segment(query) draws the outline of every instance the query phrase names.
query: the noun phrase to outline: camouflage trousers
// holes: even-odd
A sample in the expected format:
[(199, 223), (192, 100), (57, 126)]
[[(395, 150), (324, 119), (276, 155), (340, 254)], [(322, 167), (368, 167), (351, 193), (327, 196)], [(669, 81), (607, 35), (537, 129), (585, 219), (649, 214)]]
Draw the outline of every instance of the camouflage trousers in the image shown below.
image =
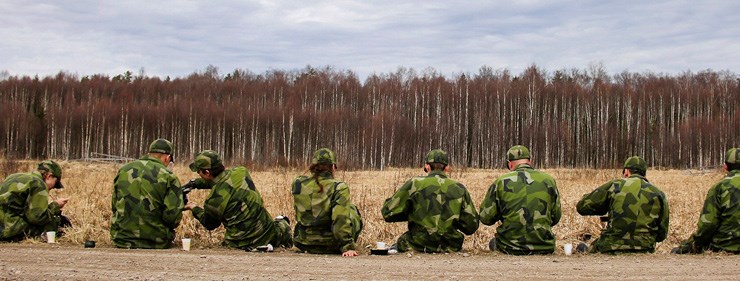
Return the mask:
[(291, 229), (290, 225), (288, 220), (284, 218), (280, 219), (275, 219), (276, 228), (278, 232), (271, 244), (272, 244), (276, 247), (290, 248), (293, 247), (293, 241)]
[(396, 245), (399, 252), (403, 252), (412, 250), (420, 252), (431, 253), (456, 252), (461, 250), (463, 242), (463, 238), (457, 239), (452, 239), (449, 237), (444, 237), (437, 235), (430, 235), (426, 233), (407, 231), (398, 238)]
[[(342, 254), (341, 248), (344, 246), (334, 238), (334, 234), (331, 230), (331, 227), (321, 228), (313, 227), (309, 228), (299, 224), (295, 228), (294, 239), (295, 245), (299, 250), (314, 254)], [(363, 228), (363, 224), (359, 215), (357, 216), (352, 216), (352, 233), (353, 241), (356, 242)]]
[[(650, 246), (636, 245), (639, 243), (635, 243), (634, 245), (625, 244), (626, 241), (619, 239), (615, 239), (603, 236), (598, 239), (594, 241), (590, 248), (589, 252), (592, 253), (615, 254), (626, 253), (654, 253), (654, 243)], [(628, 242), (633, 242), (638, 239), (633, 240)]]
[(489, 248), (492, 252), (497, 251), (505, 254), (512, 255), (545, 255), (552, 254), (555, 250), (522, 250), (508, 249), (502, 246), (501, 242), (498, 242), (498, 237), (490, 240), (489, 244)]

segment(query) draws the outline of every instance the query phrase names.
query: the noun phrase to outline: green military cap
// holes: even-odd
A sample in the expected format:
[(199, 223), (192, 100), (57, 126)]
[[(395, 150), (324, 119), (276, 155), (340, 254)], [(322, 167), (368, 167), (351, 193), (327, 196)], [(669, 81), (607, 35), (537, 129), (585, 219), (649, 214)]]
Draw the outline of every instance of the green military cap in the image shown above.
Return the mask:
[(740, 164), (740, 148), (731, 148), (726, 151), (725, 163), (732, 164)]
[(312, 160), (312, 164), (336, 164), (337, 162), (335, 153), (331, 150), (327, 148), (321, 148), (316, 151), (313, 156)]
[(645, 160), (638, 156), (632, 156), (627, 159), (624, 164), (624, 168), (626, 169), (630, 169), (638, 171), (645, 173), (648, 167), (648, 166)]
[(53, 187), (56, 189), (60, 189), (65, 187), (61, 184), (62, 174), (61, 168), (58, 163), (52, 160), (46, 160), (39, 163), (38, 166), (37, 170), (41, 172), (46, 172), (50, 173), (55, 177), (58, 179), (56, 185)]
[(530, 150), (526, 147), (522, 145), (516, 145), (512, 147), (507, 151), (507, 159), (511, 161), (514, 160), (527, 159), (531, 159), (531, 157)]
[(219, 167), (223, 166), (222, 160), (216, 151), (210, 150), (204, 150), (195, 156), (194, 162), (189, 165), (190, 170), (194, 172), (205, 169), (210, 169)]
[(448, 158), (448, 154), (444, 151), (440, 149), (436, 149), (432, 150), (427, 154), (425, 163), (438, 163), (446, 165), (448, 165), (449, 160)]
[(152, 142), (149, 148), (149, 152), (152, 153), (158, 153), (167, 154), (171, 155), (173, 151), (173, 144), (169, 141), (165, 139), (160, 138)]

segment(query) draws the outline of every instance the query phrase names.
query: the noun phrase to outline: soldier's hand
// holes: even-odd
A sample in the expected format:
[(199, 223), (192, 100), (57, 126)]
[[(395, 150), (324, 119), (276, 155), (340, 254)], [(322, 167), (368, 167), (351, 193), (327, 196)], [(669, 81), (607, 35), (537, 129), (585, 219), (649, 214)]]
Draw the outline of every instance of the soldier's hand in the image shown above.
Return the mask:
[(343, 251), (342, 256), (347, 257), (354, 256), (358, 256), (358, 253), (355, 251), (353, 250), (349, 250), (344, 252)]
[(199, 206), (194, 202), (187, 202), (189, 203), (184, 206), (185, 211), (186, 210), (191, 210), (196, 207)]
[(63, 208), (65, 206), (69, 199), (67, 198), (58, 198), (60, 199), (56, 199), (55, 202), (61, 207), (59, 208)]

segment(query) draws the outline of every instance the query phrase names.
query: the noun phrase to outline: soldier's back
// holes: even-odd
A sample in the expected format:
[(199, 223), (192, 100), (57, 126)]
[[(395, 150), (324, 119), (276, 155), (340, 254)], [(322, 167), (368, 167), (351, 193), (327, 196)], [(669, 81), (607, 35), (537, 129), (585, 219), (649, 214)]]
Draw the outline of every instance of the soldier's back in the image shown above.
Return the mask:
[(114, 186), (112, 202), (111, 232), (111, 238), (117, 247), (128, 248), (168, 248), (174, 236), (174, 232), (163, 219), (163, 215), (165, 195), (174, 176), (161, 162), (145, 156), (140, 159), (129, 163), (120, 168), (114, 180)]

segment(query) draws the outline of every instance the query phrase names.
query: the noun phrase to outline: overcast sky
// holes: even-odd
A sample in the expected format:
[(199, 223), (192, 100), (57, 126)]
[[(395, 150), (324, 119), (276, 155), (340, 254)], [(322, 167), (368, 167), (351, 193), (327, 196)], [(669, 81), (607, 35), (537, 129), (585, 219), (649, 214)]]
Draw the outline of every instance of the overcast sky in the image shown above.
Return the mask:
[(183, 77), (212, 65), (224, 74), (240, 68), (260, 73), (273, 69), (288, 70), (329, 66), (339, 70), (351, 70), (363, 78), (370, 74), (394, 72), (400, 67), (413, 68), (419, 71), (430, 67), (447, 76), (463, 73), (476, 73), (483, 64), (496, 69), (507, 69), (516, 74), (533, 64), (550, 71), (573, 68), (586, 69), (589, 65), (602, 64), (610, 74), (626, 71), (675, 74), (708, 69), (740, 72), (740, 1), (549, 1), (545, 0), (511, 1), (212, 1), (103, 1), (99, 0), (45, 1), (0, 0), (0, 70), (15, 75), (53, 75), (61, 70), (81, 75), (98, 74), (116, 75), (128, 70), (137, 73), (142, 68), (148, 76)]

